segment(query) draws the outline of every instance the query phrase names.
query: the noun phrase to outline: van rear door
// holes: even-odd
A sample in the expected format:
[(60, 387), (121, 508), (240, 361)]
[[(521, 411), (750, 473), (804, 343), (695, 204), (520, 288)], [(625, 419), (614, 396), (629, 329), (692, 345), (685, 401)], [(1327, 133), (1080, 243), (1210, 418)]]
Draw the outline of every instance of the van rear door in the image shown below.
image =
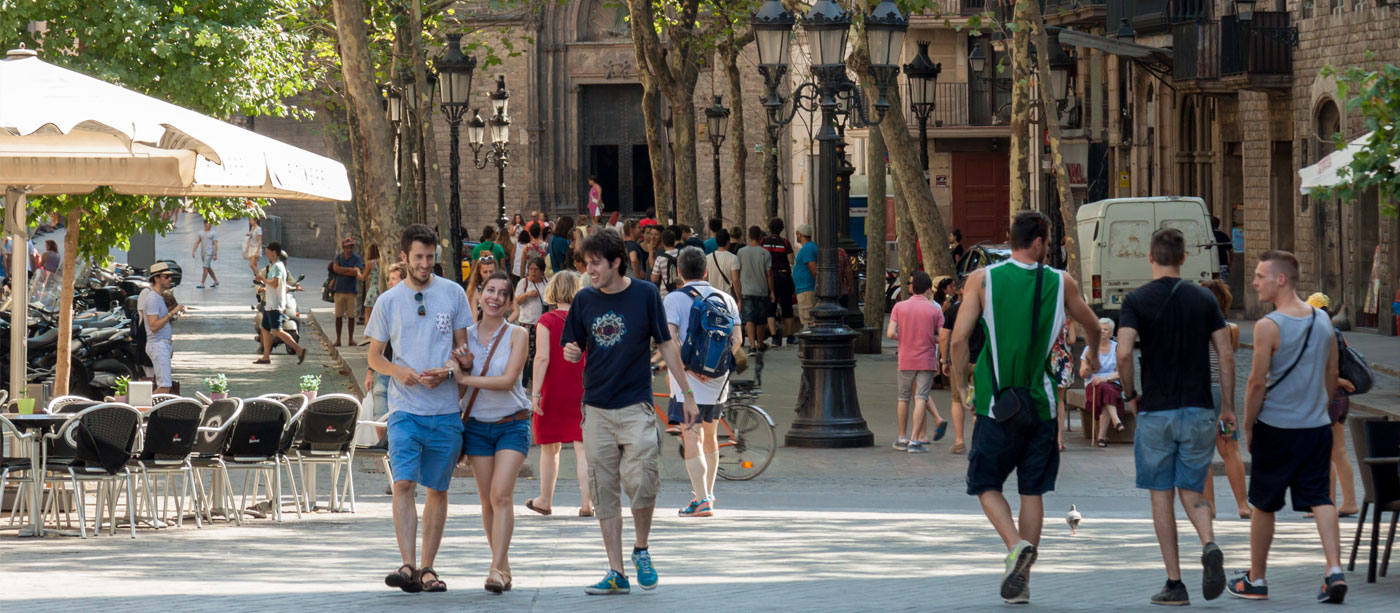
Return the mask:
[(1105, 306), (1114, 309), (1121, 308), (1123, 296), (1152, 279), (1151, 267), (1148, 258), (1152, 233), (1156, 230), (1154, 203), (1145, 201), (1131, 202), (1115, 202), (1106, 208), (1104, 219), (1106, 225), (1107, 247), (1103, 264), (1103, 289)]
[(1202, 205), (1193, 200), (1176, 203), (1162, 203), (1157, 208), (1158, 229), (1174, 228), (1182, 232), (1185, 244), (1186, 258), (1181, 270), (1181, 278), (1197, 282), (1204, 282), (1210, 280), (1215, 268), (1212, 264), (1217, 253), (1213, 246), (1214, 238), (1208, 226), (1209, 221)]

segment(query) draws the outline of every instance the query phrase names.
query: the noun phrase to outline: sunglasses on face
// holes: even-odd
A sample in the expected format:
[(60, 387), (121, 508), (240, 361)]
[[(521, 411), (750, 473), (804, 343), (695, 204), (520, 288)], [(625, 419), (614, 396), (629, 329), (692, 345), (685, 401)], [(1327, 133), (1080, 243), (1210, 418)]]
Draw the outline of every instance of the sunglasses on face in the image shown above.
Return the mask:
[(426, 309), (423, 303), (424, 297), (422, 292), (417, 292), (415, 295), (415, 299), (418, 304), (417, 311), (418, 317), (425, 317), (426, 313)]

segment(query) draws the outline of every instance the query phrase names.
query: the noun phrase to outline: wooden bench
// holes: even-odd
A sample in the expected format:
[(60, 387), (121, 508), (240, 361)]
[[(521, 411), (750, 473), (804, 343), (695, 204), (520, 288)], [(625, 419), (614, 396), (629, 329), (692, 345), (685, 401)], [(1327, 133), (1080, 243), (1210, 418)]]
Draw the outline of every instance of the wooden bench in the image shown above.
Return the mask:
[[(1084, 438), (1092, 442), (1096, 435), (1096, 430), (1092, 412), (1086, 409), (1086, 396), (1084, 388), (1072, 388), (1066, 391), (1066, 402), (1071, 408), (1080, 410), (1080, 423)], [(1108, 430), (1107, 439), (1109, 443), (1119, 444), (1124, 443), (1132, 443), (1135, 429), (1135, 415), (1125, 410), (1120, 417), (1125, 427), (1123, 431), (1119, 432), (1111, 427)]]

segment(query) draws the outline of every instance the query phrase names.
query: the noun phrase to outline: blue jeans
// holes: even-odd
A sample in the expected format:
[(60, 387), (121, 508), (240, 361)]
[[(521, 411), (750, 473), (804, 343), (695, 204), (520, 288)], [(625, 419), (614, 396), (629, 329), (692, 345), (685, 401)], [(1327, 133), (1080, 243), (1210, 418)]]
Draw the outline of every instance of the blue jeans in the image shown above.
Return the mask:
[(1174, 488), (1202, 492), (1210, 472), (1215, 450), (1215, 438), (1218, 434), (1217, 411), (1201, 407), (1188, 407), (1169, 410), (1138, 412), (1134, 444), (1136, 471), (1136, 486), (1141, 489), (1164, 491)]
[(372, 389), (373, 407), (373, 420), (378, 420), (389, 413), (388, 396), (388, 389), (391, 379), (389, 375), (375, 373), (374, 377), (374, 381)]

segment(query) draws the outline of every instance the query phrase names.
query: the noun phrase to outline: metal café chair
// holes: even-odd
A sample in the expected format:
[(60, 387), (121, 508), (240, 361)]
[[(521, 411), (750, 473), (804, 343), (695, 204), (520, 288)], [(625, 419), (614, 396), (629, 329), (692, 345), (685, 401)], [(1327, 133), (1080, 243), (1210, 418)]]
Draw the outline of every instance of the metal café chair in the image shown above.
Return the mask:
[[(37, 473), (33, 468), (31, 458), (27, 456), (21, 457), (0, 456), (0, 493), (4, 493), (6, 483), (11, 473), (24, 473), (24, 479), (17, 479), (20, 484), (11, 507), (10, 526), (14, 526), (16, 514), (28, 506), (29, 494), (26, 488), (35, 488), (38, 482)], [(12, 450), (17, 448), (22, 444), (35, 444), (35, 433), (22, 431), (3, 415), (0, 415), (0, 437), (9, 437), (12, 442)], [(7, 396), (7, 391), (0, 389), (0, 394)], [(0, 400), (0, 406), (4, 405), (4, 400)], [(27, 516), (21, 513), (21, 517)]]
[(75, 413), (87, 408), (101, 404), (98, 402), (85, 397), (73, 395), (65, 395), (51, 399), (49, 403), (43, 408), (44, 412), (52, 414), (71, 413)]
[(212, 483), (218, 500), (223, 506), (219, 507), (226, 520), (231, 518), (236, 523), (241, 523), (240, 514), (228, 511), (233, 499), (231, 483), (220, 459), (228, 446), (234, 425), (242, 412), (242, 400), (235, 398), (227, 398), (209, 402), (205, 408), (189, 460), (194, 480), (194, 506), (197, 514), (203, 514), (207, 521), (211, 522), (216, 503), (204, 486), (201, 470), (210, 470), (215, 474)]
[[(236, 471), (253, 472), (244, 480), (243, 499), (235, 513), (240, 515), (246, 512), (248, 492), (251, 486), (255, 499), (261, 479), (265, 474), (268, 481), (268, 499), (273, 517), (281, 523), (281, 470), (285, 465), (289, 478), (292, 472), (290, 464), (283, 452), (284, 434), (292, 425), (292, 415), (283, 403), (264, 398), (254, 398), (245, 402), (238, 420), (234, 427), (228, 447), (218, 460), (225, 475), (231, 470)], [(294, 500), (300, 499), (294, 478), (291, 482)], [(298, 503), (296, 507), (298, 518), (302, 512)]]
[[(343, 490), (348, 488), (351, 511), (355, 513), (355, 493), (353, 477), (353, 461), (356, 456), (361, 456), (381, 462), (383, 469), (391, 488), (394, 481), (387, 447), (379, 447), (372, 445), (356, 445), (351, 448), (350, 461), (350, 476), (342, 487)], [(387, 428), (389, 414), (385, 414), (378, 420), (361, 420), (357, 421), (357, 427)], [(341, 492), (342, 499), (346, 496), (345, 491)]]
[(44, 434), (45, 439), (64, 442), (76, 451), (72, 457), (50, 457), (48, 446), (44, 450), (44, 471), (67, 474), (72, 484), (78, 510), (81, 537), (86, 538), (86, 506), (84, 482), (98, 483), (97, 500), (98, 506), (94, 520), (95, 534), (100, 530), (103, 505), (107, 508), (110, 519), (110, 534), (114, 536), (116, 527), (116, 507), (120, 492), (106, 492), (103, 487), (114, 487), (124, 481), (127, 495), (127, 509), (132, 538), (135, 538), (135, 491), (133, 475), (128, 468), (128, 462), (134, 450), (141, 418), (140, 412), (132, 406), (119, 403), (103, 403), (83, 410), (73, 415), (54, 433)]
[[(197, 501), (194, 495), (193, 474), (190, 458), (199, 436), (199, 429), (206, 408), (197, 401), (176, 396), (156, 405), (146, 416), (140, 452), (130, 461), (129, 468), (137, 472), (142, 479), (151, 506), (152, 524), (157, 527), (162, 526), (158, 520), (161, 514), (154, 503), (155, 484), (151, 476), (165, 476), (167, 495), (160, 497), (163, 503), (168, 502), (169, 480), (175, 476), (183, 477), (175, 499), (177, 525), (182, 525), (184, 516), (183, 501), (186, 495)], [(202, 527), (200, 514), (195, 512), (196, 525)]]
[[(347, 394), (329, 394), (315, 399), (308, 403), (300, 422), (302, 435), (291, 451), (303, 473), (313, 476), (317, 464), (328, 464), (331, 469), (330, 505), (333, 511), (340, 511), (342, 506), (339, 484), (339, 476), (342, 465), (347, 468), (347, 481), (353, 481), (353, 444), (360, 408), (359, 400)], [(302, 485), (307, 509), (314, 509), (316, 499), (313, 478), (305, 478)], [(350, 510), (354, 509), (352, 484)]]

